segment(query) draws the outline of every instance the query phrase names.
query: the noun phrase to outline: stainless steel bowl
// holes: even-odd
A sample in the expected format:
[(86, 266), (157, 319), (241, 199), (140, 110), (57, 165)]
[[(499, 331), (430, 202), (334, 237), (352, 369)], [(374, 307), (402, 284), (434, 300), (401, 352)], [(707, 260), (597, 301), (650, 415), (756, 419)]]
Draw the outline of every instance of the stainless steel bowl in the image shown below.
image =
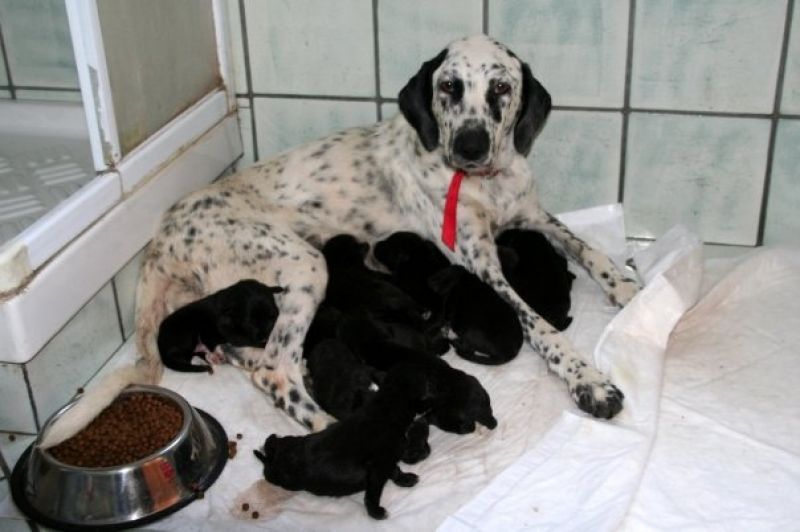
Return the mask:
[[(219, 477), (228, 457), (227, 436), (218, 422), (208, 414), (191, 406), (178, 393), (156, 386), (130, 386), (121, 395), (139, 392), (151, 393), (172, 401), (182, 410), (183, 424), (177, 435), (162, 449), (135, 462), (119, 466), (99, 468), (82, 468), (61, 463), (34, 442), (19, 459), (12, 473), (11, 490), (16, 505), (30, 518), (46, 526), (69, 530), (102, 530), (127, 528), (151, 522), (180, 509), (202, 494)], [(49, 418), (39, 436), (60, 416), (77, 402), (72, 401)]]

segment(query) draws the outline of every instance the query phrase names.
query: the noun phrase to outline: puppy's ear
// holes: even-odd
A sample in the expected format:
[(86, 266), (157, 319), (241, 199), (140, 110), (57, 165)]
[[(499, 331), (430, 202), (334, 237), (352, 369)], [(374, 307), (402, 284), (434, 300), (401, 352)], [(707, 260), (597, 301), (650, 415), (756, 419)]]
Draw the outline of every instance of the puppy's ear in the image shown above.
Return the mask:
[(256, 457), (264, 464), (266, 465), (267, 463), (267, 459), (264, 453), (254, 448), (253, 452)]
[(498, 245), (496, 247), (498, 257), (504, 270), (510, 270), (512, 271), (516, 269), (519, 263), (519, 256), (514, 250), (506, 246)]
[(432, 108), (433, 89), (432, 78), (434, 72), (442, 63), (447, 54), (447, 48), (432, 59), (425, 62), (417, 73), (413, 76), (399, 93), (398, 102), (400, 110), (408, 122), (415, 128), (422, 143), (426, 150), (431, 151), (438, 147), (439, 137), (438, 125), (433, 115)]
[(522, 89), (520, 109), (514, 131), (514, 144), (517, 152), (525, 156), (529, 154), (535, 137), (543, 127), (551, 108), (551, 98), (548, 92), (533, 76), (527, 63), (521, 62), (522, 74)]
[(462, 277), (463, 270), (456, 266), (450, 266), (441, 270), (430, 277), (427, 282), (428, 286), (436, 293), (440, 295), (445, 295), (450, 292)]

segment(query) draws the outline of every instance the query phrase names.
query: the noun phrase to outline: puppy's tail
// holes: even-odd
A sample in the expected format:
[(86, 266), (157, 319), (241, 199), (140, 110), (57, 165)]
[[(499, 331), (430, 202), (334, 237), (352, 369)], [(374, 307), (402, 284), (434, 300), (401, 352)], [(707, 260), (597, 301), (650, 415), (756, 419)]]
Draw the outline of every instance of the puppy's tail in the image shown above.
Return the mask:
[(114, 370), (86, 391), (71, 408), (56, 420), (41, 437), (38, 444), (42, 449), (55, 446), (78, 433), (114, 401), (123, 389), (132, 384), (157, 384), (163, 373), (163, 365), (160, 358), (157, 346), (158, 327), (168, 311), (166, 302), (169, 296), (170, 286), (169, 280), (155, 270), (151, 261), (146, 260), (143, 264), (136, 297), (137, 302), (136, 341), (139, 357), (134, 365), (125, 366)]

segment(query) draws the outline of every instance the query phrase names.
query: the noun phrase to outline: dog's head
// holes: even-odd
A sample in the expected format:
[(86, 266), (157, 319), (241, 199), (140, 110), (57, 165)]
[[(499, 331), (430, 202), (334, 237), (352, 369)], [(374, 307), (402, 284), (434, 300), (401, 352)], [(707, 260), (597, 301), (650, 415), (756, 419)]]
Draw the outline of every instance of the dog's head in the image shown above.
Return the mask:
[(519, 59), (504, 45), (485, 35), (475, 35), (454, 42), (432, 59), (424, 63), (399, 94), (399, 107), (407, 121), (415, 128), (424, 147), (429, 151), (440, 149), (445, 162), (451, 167), (461, 169), (472, 174), (490, 174), (495, 170), (507, 166), (516, 153), (528, 156), (534, 139), (543, 126), (551, 107), (550, 95), (533, 76), (528, 65)]

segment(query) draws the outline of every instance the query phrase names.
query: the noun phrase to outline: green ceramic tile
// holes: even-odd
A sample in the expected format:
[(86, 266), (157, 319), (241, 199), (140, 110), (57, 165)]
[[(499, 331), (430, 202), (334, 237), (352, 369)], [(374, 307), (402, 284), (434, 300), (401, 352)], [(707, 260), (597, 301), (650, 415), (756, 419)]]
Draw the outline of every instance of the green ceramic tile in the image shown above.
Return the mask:
[(399, 1), (378, 1), (378, 14), (381, 96), (391, 98), (395, 98), (406, 83), (417, 71), (423, 62), (437, 55), (448, 42), (464, 36), (482, 32), (482, 2), (478, 0), (441, 0), (433, 2), (422, 0)]
[(618, 112), (553, 111), (544, 129), (535, 141), (529, 160), (537, 180), (537, 188), (542, 206), (550, 212), (557, 213), (616, 202), (618, 194), (619, 166), (622, 117)]
[(621, 106), (623, 102), (629, 2), (614, 0), (497, 0), (489, 3), (489, 33), (509, 46), (519, 56), (530, 64), (534, 74), (550, 92), (555, 105)]
[(795, 114), (800, 114), (800, 6), (795, 2), (791, 26), (790, 39), (786, 62), (785, 76), (783, 84), (783, 89), (781, 107), (781, 112)]
[(322, 0), (293, 0), (289, 2), (277, 0), (246, 0), (245, 11), (247, 21), (249, 58), (254, 91), (262, 93), (374, 96), (375, 92), (372, 4), (369, 0), (340, 0), (333, 2)]
[(769, 192), (764, 240), (764, 244), (800, 247), (800, 217), (797, 212), (800, 205), (800, 152), (800, 120), (781, 120), (778, 126)]
[(255, 102), (256, 126), (259, 156), (262, 160), (273, 154), (348, 127), (374, 123), (376, 119), (376, 105), (371, 102), (356, 102), (266, 98), (257, 98)]
[(772, 112), (786, 8), (786, 0), (641, 0), (636, 3), (636, 14), (631, 91), (631, 106), (646, 108), (746, 112)]
[(655, 238), (660, 236), (678, 222), (698, 233), (704, 241), (711, 243), (753, 245), (756, 241), (764, 178), (770, 125), (769, 120), (750, 118), (707, 117), (634, 113), (630, 117), (627, 148), (624, 202), (629, 236)]

